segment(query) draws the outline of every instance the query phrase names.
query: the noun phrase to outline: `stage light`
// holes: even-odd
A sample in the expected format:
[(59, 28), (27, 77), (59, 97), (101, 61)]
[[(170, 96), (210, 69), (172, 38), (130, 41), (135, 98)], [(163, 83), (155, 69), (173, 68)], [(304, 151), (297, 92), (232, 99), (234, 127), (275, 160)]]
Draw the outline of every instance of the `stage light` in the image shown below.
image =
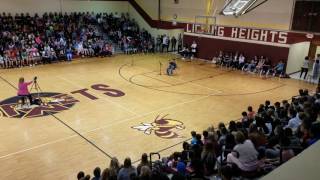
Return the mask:
[(230, 15), (239, 16), (243, 14), (253, 5), (254, 5), (257, 0), (228, 0), (227, 2), (226, 0), (226, 5), (224, 6), (222, 11), (221, 14), (226, 15)]

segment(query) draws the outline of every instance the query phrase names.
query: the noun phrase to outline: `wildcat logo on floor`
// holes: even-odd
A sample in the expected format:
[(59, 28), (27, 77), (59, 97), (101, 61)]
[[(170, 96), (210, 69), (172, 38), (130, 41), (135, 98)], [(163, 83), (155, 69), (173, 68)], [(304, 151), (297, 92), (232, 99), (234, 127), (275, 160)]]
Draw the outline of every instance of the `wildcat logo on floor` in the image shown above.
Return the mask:
[(35, 98), (39, 96), (42, 103), (41, 105), (30, 105), (28, 104), (22, 105), (18, 96), (12, 97), (0, 102), (0, 117), (19, 118), (31, 118), (45, 116), (55, 114), (63, 111), (68, 110), (79, 101), (75, 99), (71, 96), (67, 94), (48, 92), (44, 92), (42, 93), (35, 93), (31, 95)]
[(130, 127), (139, 131), (143, 131), (145, 133), (143, 134), (151, 135), (153, 131), (155, 135), (161, 138), (167, 139), (180, 138), (184, 138), (175, 132), (175, 130), (181, 130), (185, 129), (184, 123), (180, 121), (168, 118), (167, 119), (168, 114), (162, 117), (161, 118), (159, 114), (155, 119), (154, 122), (148, 123), (141, 123), (141, 125)]

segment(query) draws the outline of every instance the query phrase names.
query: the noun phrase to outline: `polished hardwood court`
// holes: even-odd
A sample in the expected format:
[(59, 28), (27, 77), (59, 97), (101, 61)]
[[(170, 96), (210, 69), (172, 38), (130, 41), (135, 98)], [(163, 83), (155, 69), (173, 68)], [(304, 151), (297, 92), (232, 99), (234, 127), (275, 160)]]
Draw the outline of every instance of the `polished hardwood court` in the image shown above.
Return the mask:
[[(249, 104), (256, 108), (267, 99), (273, 102), (288, 99), (297, 94), (299, 88), (307, 88), (313, 91), (316, 86), (299, 80), (272, 78), (262, 78), (257, 75), (218, 67), (200, 60), (189, 62), (177, 59), (178, 68), (171, 77), (164, 74), (169, 60), (177, 57), (171, 54), (138, 54), (136, 55), (118, 55), (106, 58), (85, 58), (76, 60), (70, 63), (66, 62), (13, 69), (0, 70), (0, 96), (1, 100), (0, 125), (0, 165), (1, 179), (57, 179), (75, 179), (78, 171), (83, 170), (89, 173), (97, 166), (104, 168), (109, 165), (110, 157), (116, 157), (122, 162), (125, 157), (131, 157), (132, 161), (137, 162), (142, 153), (158, 152), (164, 156), (181, 149), (181, 142), (190, 139), (190, 131), (194, 130), (200, 132), (210, 126), (215, 126), (220, 122), (227, 122), (238, 119)], [(38, 76), (38, 83), (43, 93), (53, 93), (44, 99), (50, 103), (44, 108), (22, 110), (18, 108), (17, 102), (7, 100), (16, 95), (16, 89), (19, 77), (23, 77), (27, 80), (32, 80), (34, 76)]]

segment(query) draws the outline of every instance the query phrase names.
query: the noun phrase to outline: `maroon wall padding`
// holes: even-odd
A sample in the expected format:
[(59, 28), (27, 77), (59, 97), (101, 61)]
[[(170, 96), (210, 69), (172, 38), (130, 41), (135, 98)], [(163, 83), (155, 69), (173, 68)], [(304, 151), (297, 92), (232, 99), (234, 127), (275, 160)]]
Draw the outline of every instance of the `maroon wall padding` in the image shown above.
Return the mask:
[(242, 42), (233, 41), (217, 39), (201, 37), (199, 37), (184, 35), (184, 44), (190, 46), (194, 39), (198, 46), (198, 55), (197, 53), (198, 58), (210, 60), (214, 57), (218, 56), (220, 50), (227, 52), (232, 52), (232, 53), (236, 52), (243, 53), (247, 58), (251, 58), (256, 55), (260, 56), (262, 55), (269, 58), (271, 60), (272, 64), (276, 64), (278, 61), (282, 60), (285, 62), (287, 62), (289, 52), (289, 48), (285, 47), (279, 47), (267, 45), (258, 44)]

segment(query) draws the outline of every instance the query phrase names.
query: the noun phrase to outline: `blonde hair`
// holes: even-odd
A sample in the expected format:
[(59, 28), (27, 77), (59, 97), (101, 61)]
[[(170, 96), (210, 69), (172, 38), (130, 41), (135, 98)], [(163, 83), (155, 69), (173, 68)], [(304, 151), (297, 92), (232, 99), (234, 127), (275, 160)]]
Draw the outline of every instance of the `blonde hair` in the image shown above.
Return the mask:
[(151, 171), (149, 167), (147, 166), (143, 166), (142, 165), (141, 170), (140, 176), (142, 177), (149, 176), (150, 177), (152, 172)]
[(19, 78), (19, 83), (24, 83), (24, 78), (22, 77)]

